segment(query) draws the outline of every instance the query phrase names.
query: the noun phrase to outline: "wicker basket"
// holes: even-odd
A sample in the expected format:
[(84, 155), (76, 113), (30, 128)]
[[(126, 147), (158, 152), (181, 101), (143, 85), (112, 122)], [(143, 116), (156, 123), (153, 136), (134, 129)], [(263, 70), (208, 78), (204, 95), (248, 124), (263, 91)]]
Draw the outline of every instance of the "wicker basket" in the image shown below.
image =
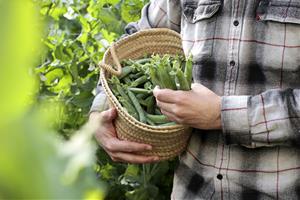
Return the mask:
[[(115, 123), (117, 134), (120, 139), (133, 141), (152, 145), (153, 149), (150, 151), (140, 152), (144, 155), (154, 155), (159, 156), (161, 160), (166, 160), (175, 157), (185, 150), (191, 132), (191, 128), (181, 125), (177, 125), (162, 127), (151, 126), (140, 122), (128, 114), (115, 97), (108, 85), (107, 80), (112, 74), (119, 75), (121, 72), (120, 60), (129, 59), (137, 59), (142, 57), (146, 54), (169, 54), (174, 55), (183, 53), (180, 35), (172, 30), (166, 29), (150, 29), (146, 30), (143, 30), (122, 39), (112, 45), (112, 47), (105, 52), (102, 62), (99, 64), (102, 69), (100, 75), (100, 80), (111, 105), (117, 109), (118, 115)], [(117, 69), (111, 67), (116, 65)]]

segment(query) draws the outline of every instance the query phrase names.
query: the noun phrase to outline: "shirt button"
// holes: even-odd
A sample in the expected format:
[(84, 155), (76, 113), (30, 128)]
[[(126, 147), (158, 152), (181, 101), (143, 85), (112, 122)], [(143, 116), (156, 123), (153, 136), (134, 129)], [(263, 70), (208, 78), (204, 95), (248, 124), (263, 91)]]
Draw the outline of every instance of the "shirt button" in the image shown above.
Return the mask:
[(236, 20), (233, 22), (234, 26), (238, 26), (239, 25), (239, 21), (237, 20)]
[(230, 61), (230, 64), (229, 62), (230, 66), (234, 67), (232, 66), (235, 66), (235, 61), (231, 60), (233, 61)]
[(223, 178), (222, 174), (218, 174), (217, 177), (217, 179), (222, 180)]

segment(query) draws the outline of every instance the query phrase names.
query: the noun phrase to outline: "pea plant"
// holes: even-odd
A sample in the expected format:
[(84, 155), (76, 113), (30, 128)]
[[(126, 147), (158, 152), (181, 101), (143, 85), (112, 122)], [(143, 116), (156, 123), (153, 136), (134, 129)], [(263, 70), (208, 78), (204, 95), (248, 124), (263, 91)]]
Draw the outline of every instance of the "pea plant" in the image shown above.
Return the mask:
[[(97, 84), (99, 76), (99, 69), (97, 65), (101, 60), (105, 51), (111, 43), (118, 39), (124, 32), (124, 28), (127, 23), (139, 20), (141, 9), (149, 0), (33, 0), (40, 10), (40, 16), (46, 22), (45, 29), (42, 40), (44, 47), (40, 50), (41, 58), (39, 63), (33, 70), (40, 80), (40, 85), (38, 93), (36, 94), (37, 102), (57, 103), (61, 105), (56, 113), (57, 116), (51, 125), (59, 132), (59, 136), (68, 140), (72, 134), (82, 126), (87, 120), (88, 113), (95, 94), (95, 88)], [(177, 161), (162, 162), (157, 164), (137, 165), (114, 163), (100, 147), (96, 152), (97, 157), (97, 161), (94, 168), (96, 172), (98, 180), (106, 183), (107, 187), (106, 199), (128, 199), (132, 200), (149, 199), (169, 199), (172, 185), (173, 173)]]

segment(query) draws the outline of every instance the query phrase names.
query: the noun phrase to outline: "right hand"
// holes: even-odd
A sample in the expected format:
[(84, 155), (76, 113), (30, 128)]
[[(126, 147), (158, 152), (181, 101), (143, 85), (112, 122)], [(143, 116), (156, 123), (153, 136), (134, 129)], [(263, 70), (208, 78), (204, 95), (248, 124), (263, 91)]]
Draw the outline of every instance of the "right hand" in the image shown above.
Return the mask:
[(121, 140), (117, 138), (116, 131), (114, 126), (113, 121), (117, 116), (116, 109), (113, 108), (106, 111), (100, 112), (93, 112), (90, 114), (89, 121), (93, 123), (97, 123), (99, 125), (96, 130), (95, 137), (98, 142), (109, 155), (113, 161), (123, 162), (130, 163), (134, 163), (138, 164), (155, 162), (159, 161), (159, 157), (155, 156), (151, 156), (137, 155), (141, 152), (153, 149), (151, 145)]

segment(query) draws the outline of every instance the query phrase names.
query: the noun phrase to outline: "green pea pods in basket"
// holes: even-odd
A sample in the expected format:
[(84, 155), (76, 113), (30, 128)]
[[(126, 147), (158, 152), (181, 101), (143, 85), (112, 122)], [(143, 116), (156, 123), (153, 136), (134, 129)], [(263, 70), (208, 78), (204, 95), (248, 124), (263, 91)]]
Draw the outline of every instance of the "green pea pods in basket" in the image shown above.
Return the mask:
[[(169, 89), (180, 89), (179, 81), (186, 81), (185, 90), (190, 89), (191, 77), (191, 63), (186, 62), (184, 71), (175, 70), (170, 68), (167, 64), (163, 66), (167, 68), (162, 70), (161, 66), (154, 70), (150, 67), (145, 74), (140, 72), (138, 67), (145, 66), (149, 62), (149, 58), (145, 58), (145, 55), (159, 55), (162, 57), (165, 55), (184, 56), (181, 39), (180, 35), (176, 32), (168, 29), (156, 28), (158, 29), (151, 29), (143, 30), (123, 38), (112, 45), (105, 53), (102, 62), (99, 64), (102, 69), (100, 72), (100, 80), (111, 106), (117, 108), (118, 116), (115, 121), (115, 125), (118, 137), (119, 139), (149, 144), (153, 146), (153, 150), (141, 152), (144, 155), (155, 155), (160, 157), (160, 160), (166, 160), (177, 156), (185, 150), (189, 140), (192, 129), (187, 126), (168, 121), (159, 111), (155, 105), (155, 99), (151, 93), (152, 85), (156, 85), (161, 82), (159, 76), (157, 76), (157, 71), (167, 79), (164, 83)], [(115, 75), (124, 82), (117, 82), (113, 84), (110, 82)], [(134, 68), (126, 66), (126, 64), (137, 66)], [(128, 61), (122, 67), (121, 63), (124, 61)]]

